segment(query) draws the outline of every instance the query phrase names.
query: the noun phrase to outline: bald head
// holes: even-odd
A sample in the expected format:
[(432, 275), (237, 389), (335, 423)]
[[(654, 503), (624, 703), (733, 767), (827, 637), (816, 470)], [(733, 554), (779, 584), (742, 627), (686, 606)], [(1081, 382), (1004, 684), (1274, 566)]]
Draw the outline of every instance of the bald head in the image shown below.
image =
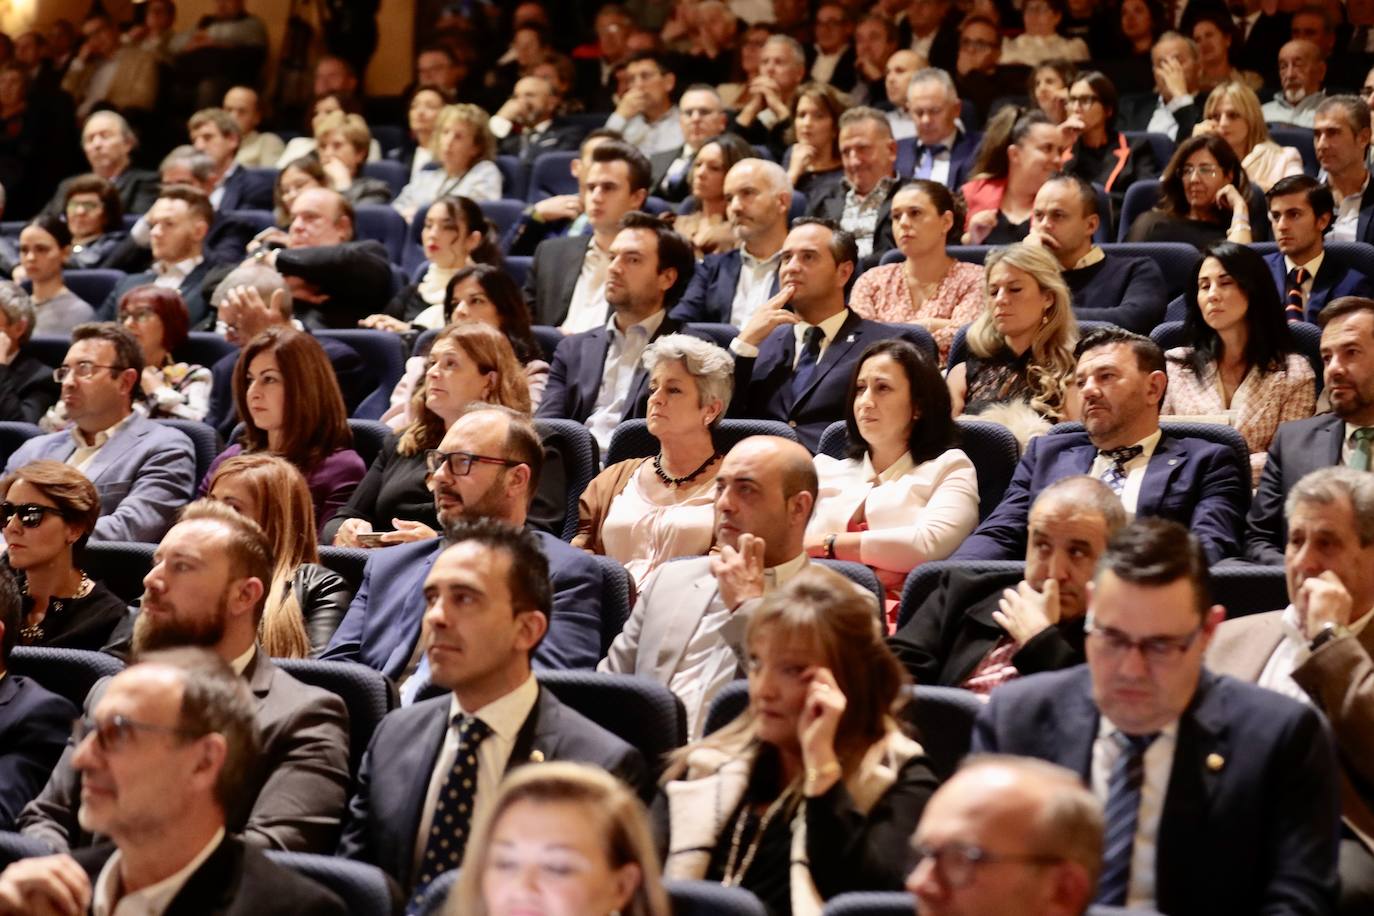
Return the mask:
[[(792, 196), (792, 189), (786, 173), (778, 163), (751, 157), (736, 163), (727, 174), (724, 184), (724, 193), (727, 204), (727, 217), (736, 238), (747, 246), (754, 246), (766, 239), (772, 239), (779, 247), (786, 232), (787, 222)], [(756, 251), (751, 247), (751, 254), (758, 256), (771, 256), (772, 251)]]
[(782, 564), (801, 555), (806, 526), (816, 499), (818, 484), (812, 455), (797, 442), (774, 436), (755, 436), (743, 440), (730, 450), (723, 461), (717, 478), (716, 533), (718, 542), (737, 548), (745, 534), (764, 540), (764, 564), (770, 567)]
[(1311, 41), (1299, 39), (1290, 41), (1281, 48), (1279, 54), (1279, 75), (1283, 94), (1288, 103), (1295, 104), (1320, 89), (1326, 74), (1326, 65), (1320, 48)]
[(885, 72), (885, 88), (889, 102), (900, 110), (905, 109), (907, 100), (907, 90), (912, 76), (926, 65), (921, 56), (910, 50), (901, 50), (888, 57)]

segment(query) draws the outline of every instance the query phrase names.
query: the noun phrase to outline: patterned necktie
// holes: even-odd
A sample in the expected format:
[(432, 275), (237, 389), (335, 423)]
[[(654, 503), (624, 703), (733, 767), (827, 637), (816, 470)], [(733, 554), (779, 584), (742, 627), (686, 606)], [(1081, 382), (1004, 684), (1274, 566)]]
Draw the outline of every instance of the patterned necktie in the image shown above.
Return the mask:
[(482, 742), (491, 735), (490, 727), (484, 721), (460, 714), (453, 719), (458, 729), (458, 745), (453, 764), (440, 789), (413, 894), (406, 910), (407, 914), (415, 913), (426, 888), (440, 875), (461, 865), (469, 832), (477, 787), (478, 771), (477, 752)]
[(1105, 832), (1102, 870), (1094, 903), (1112, 906), (1124, 906), (1127, 897), (1144, 773), (1144, 755), (1159, 734), (1133, 736), (1118, 732), (1112, 736), (1120, 748), (1120, 753), (1110, 773), (1104, 817)]
[(1303, 321), (1305, 317), (1305, 300), (1302, 287), (1310, 276), (1304, 267), (1296, 267), (1288, 272), (1286, 282), (1285, 305), (1285, 316), (1289, 322)]
[(1123, 493), (1127, 477), (1125, 465), (1143, 452), (1143, 447), (1138, 445), (1098, 451), (1098, 454), (1111, 460), (1112, 464), (1103, 471), (1100, 479), (1109, 486), (1118, 497)]
[(812, 326), (805, 333), (802, 351), (793, 371), (793, 375), (788, 388), (786, 412), (790, 413), (796, 402), (806, 390), (815, 372), (820, 354), (820, 349), (824, 336), (820, 327)]
[(921, 147), (919, 164), (914, 177), (918, 179), (930, 179), (932, 175), (936, 157), (946, 152), (948, 148), (943, 144), (936, 144)]
[(1354, 431), (1353, 436), (1354, 441), (1348, 464), (1351, 469), (1367, 471), (1371, 470), (1371, 440), (1374, 440), (1374, 427), (1360, 427)]

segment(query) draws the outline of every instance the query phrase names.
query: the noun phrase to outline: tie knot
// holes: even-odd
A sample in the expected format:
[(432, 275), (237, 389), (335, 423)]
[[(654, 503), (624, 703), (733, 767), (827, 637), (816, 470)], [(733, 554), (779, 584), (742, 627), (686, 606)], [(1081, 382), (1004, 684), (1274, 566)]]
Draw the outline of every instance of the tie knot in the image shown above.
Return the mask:
[(457, 727), (460, 742), (467, 744), (479, 744), (491, 734), (490, 726), (482, 720), (472, 716), (461, 714), (454, 717), (454, 723)]
[(819, 326), (812, 326), (806, 330), (803, 338), (804, 346), (808, 348), (818, 348), (825, 334)]
[(1143, 755), (1158, 737), (1160, 733), (1153, 733), (1141, 735), (1131, 735), (1118, 731), (1112, 736), (1124, 753), (1134, 756)]
[(1361, 444), (1368, 443), (1374, 439), (1374, 427), (1359, 427), (1351, 434), (1356, 444)]
[(1291, 285), (1301, 285), (1307, 281), (1309, 275), (1305, 268), (1299, 266), (1292, 269), (1288, 275), (1288, 280)]
[(1143, 447), (1138, 445), (1109, 449), (1105, 449), (1099, 450), (1099, 455), (1106, 457), (1113, 461), (1118, 466), (1123, 465), (1143, 453)]
[(945, 153), (948, 148), (945, 144), (932, 144), (928, 145), (923, 145), (921, 148), (923, 152), (927, 152), (933, 155), (939, 155)]

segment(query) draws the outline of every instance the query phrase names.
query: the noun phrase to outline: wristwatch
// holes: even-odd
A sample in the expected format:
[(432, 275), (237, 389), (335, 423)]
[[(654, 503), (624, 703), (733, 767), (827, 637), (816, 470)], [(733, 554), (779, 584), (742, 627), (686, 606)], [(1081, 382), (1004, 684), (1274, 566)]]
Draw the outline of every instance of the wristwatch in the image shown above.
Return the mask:
[(1333, 622), (1326, 622), (1308, 644), (1310, 651), (1315, 652), (1323, 646), (1334, 640), (1348, 635), (1349, 631), (1345, 627)]

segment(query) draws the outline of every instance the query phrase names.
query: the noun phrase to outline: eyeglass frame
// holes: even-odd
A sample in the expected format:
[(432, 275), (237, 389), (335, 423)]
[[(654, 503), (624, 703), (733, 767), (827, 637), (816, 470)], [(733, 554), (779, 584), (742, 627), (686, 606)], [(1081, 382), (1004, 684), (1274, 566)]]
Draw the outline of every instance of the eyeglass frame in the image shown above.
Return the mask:
[[(456, 477), (469, 476), (473, 465), (478, 463), (498, 465), (509, 468), (525, 464), (525, 462), (480, 455), (463, 451), (457, 451), (445, 453), (437, 449), (428, 449), (424, 453), (427, 474), (434, 475), (441, 466), (446, 466), (450, 475)], [(467, 467), (460, 473), (454, 466), (453, 459), (459, 455), (466, 459)]]
[(1167, 665), (1178, 661), (1194, 644), (1207, 627), (1206, 620), (1187, 635), (1156, 635), (1137, 640), (1114, 628), (1098, 626), (1090, 611), (1086, 616), (1083, 631), (1086, 637), (1096, 636), (1103, 644), (1104, 650), (1118, 657), (1137, 650), (1148, 665)]
[(156, 309), (149, 307), (139, 309), (126, 311), (122, 311), (118, 317), (119, 324), (138, 323), (143, 323), (155, 318), (161, 318)]
[[(1180, 178), (1186, 180), (1192, 173), (1202, 178), (1212, 178), (1219, 174), (1224, 174), (1224, 170), (1220, 166), (1207, 164), (1198, 165), (1186, 164), (1179, 168), (1178, 173)], [(1203, 169), (1211, 170), (1205, 173)]]
[(61, 365), (54, 369), (52, 375), (53, 380), (59, 384), (63, 383), (68, 375), (74, 373), (78, 379), (84, 379), (92, 377), (98, 369), (104, 369), (116, 372), (123, 372), (131, 367), (125, 366), (98, 364), (85, 360), (81, 360), (74, 366)]
[(925, 859), (933, 859), (935, 870), (949, 887), (960, 890), (972, 883), (978, 866), (1011, 863), (1041, 866), (1057, 864), (1066, 861), (1064, 856), (1040, 854), (1010, 854), (993, 853), (974, 844), (955, 842), (936, 847), (929, 844), (913, 843), (910, 848), (914, 856), (909, 873), (914, 872)]
[(1101, 98), (1095, 94), (1090, 95), (1070, 95), (1066, 97), (1066, 107), (1077, 107), (1090, 108), (1094, 104), (1101, 103)]
[[(53, 514), (65, 521), (66, 515), (62, 509), (33, 503), (14, 503), (7, 500), (0, 502), (0, 528), (8, 527), (9, 522), (18, 515), (21, 527), (28, 529), (35, 529), (41, 525), (44, 515)], [(38, 519), (32, 523), (25, 521), (23, 514), (38, 512)]]
[[(209, 733), (199, 733), (177, 726), (166, 726), (140, 722), (120, 714), (116, 714), (99, 723), (94, 715), (81, 716), (72, 721), (72, 735), (73, 747), (79, 747), (86, 738), (93, 734), (102, 753), (116, 752), (127, 746), (136, 732), (143, 731), (181, 736), (189, 741), (198, 739)], [(109, 731), (118, 732), (112, 737), (106, 736)]]

